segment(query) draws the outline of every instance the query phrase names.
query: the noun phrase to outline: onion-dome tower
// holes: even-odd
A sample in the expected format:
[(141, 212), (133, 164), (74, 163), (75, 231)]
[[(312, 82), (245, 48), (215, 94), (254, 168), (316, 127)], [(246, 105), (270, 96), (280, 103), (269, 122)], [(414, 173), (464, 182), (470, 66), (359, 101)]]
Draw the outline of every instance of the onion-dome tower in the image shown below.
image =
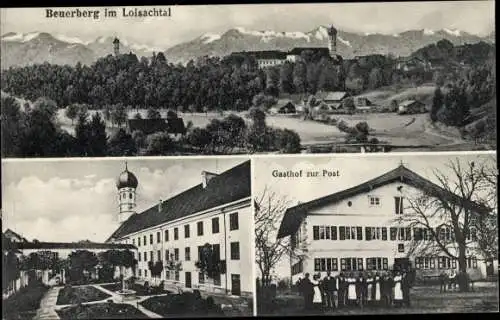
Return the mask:
[(136, 201), (136, 189), (138, 185), (138, 181), (136, 177), (132, 172), (128, 171), (127, 162), (125, 162), (125, 169), (119, 176), (117, 180), (116, 185), (118, 190), (119, 202), (119, 212), (118, 219), (121, 224), (128, 219), (131, 215), (135, 213)]

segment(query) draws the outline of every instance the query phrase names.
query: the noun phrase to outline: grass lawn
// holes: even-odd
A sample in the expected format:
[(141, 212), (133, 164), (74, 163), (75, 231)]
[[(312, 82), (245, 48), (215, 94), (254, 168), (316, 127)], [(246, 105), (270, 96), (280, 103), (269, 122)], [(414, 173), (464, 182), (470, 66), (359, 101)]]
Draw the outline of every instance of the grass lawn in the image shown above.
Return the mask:
[(56, 311), (59, 316), (62, 320), (85, 319), (146, 319), (148, 317), (136, 308), (128, 304), (106, 303), (98, 303), (89, 305), (75, 306), (67, 307)]
[(58, 296), (57, 301), (57, 305), (75, 304), (103, 300), (111, 296), (92, 286), (82, 286), (80, 287), (65, 287), (60, 290)]
[[(351, 307), (333, 312), (325, 312), (328, 314), (338, 314), (342, 315), (357, 314), (395, 314), (418, 313), (458, 313), (481, 312), (493, 312), (498, 311), (498, 284), (490, 284), (492, 285), (476, 287), (474, 292), (462, 293), (455, 291), (441, 294), (439, 291), (439, 286), (421, 286), (413, 288), (411, 292), (411, 307), (393, 308), (380, 308), (366, 307), (362, 309), (358, 307)], [(288, 315), (303, 314), (303, 298), (294, 294), (289, 296), (279, 296), (274, 307), (269, 305), (262, 308), (258, 308), (261, 315), (272, 314)], [(260, 301), (257, 301), (258, 306)]]
[(40, 307), (40, 302), (43, 297), (48, 290), (48, 287), (38, 283), (36, 284), (21, 288), (18, 292), (14, 294), (2, 302), (2, 313), (3, 319), (32, 319), (36, 314), (37, 309)]
[[(171, 293), (170, 291), (166, 290), (161, 290), (157, 288), (158, 287), (152, 288), (150, 286), (150, 291), (146, 291), (144, 287), (142, 285), (138, 284), (132, 284), (134, 285), (128, 287), (128, 289), (136, 291), (136, 295), (139, 296), (145, 296), (157, 294), (162, 294)], [(115, 284), (102, 285), (100, 286), (104, 288), (105, 289), (115, 292), (116, 292), (122, 289), (122, 284), (120, 283), (113, 283)]]
[(192, 294), (186, 293), (181, 295), (177, 294), (173, 294), (165, 296), (160, 296), (152, 297), (142, 302), (141, 305), (147, 309), (152, 311), (165, 317), (178, 317), (201, 316), (216, 317), (225, 315), (219, 305), (215, 304), (211, 306), (208, 305), (205, 299), (196, 300)]

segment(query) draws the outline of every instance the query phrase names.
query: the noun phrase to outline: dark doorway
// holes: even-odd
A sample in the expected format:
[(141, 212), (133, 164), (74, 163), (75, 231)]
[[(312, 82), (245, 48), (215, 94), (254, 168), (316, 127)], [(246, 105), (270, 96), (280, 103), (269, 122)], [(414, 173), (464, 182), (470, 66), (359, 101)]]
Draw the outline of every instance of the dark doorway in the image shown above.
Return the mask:
[(240, 276), (239, 274), (231, 274), (231, 286), (232, 292), (231, 290), (232, 295), (236, 295), (239, 296), (241, 295), (241, 291)]
[(191, 272), (185, 272), (185, 285), (187, 288), (191, 288), (192, 287)]
[(394, 261), (394, 265), (393, 267), (394, 271), (411, 270), (411, 263), (409, 259), (410, 258), (395, 258)]
[(486, 260), (486, 275), (489, 276), (493, 276), (494, 274), (494, 268), (493, 259), (490, 259)]

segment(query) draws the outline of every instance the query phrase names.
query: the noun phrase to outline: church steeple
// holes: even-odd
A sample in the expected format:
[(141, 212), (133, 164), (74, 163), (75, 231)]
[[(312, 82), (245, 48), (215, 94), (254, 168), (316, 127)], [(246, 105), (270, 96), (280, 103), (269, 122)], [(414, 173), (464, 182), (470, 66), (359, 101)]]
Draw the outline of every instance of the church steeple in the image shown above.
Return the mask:
[(138, 185), (138, 181), (136, 177), (132, 172), (128, 171), (128, 164), (125, 160), (125, 169), (120, 175), (117, 180), (116, 184), (118, 191), (119, 210), (118, 217), (119, 222), (122, 223), (128, 219), (131, 215), (135, 213), (136, 201), (136, 190)]

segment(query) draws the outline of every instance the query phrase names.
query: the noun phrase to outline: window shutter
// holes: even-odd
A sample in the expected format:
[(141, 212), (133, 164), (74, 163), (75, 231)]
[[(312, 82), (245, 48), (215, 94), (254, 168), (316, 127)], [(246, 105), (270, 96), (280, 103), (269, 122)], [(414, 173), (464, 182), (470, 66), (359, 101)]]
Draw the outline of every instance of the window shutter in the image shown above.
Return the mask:
[(319, 226), (313, 226), (313, 240), (319, 240)]

